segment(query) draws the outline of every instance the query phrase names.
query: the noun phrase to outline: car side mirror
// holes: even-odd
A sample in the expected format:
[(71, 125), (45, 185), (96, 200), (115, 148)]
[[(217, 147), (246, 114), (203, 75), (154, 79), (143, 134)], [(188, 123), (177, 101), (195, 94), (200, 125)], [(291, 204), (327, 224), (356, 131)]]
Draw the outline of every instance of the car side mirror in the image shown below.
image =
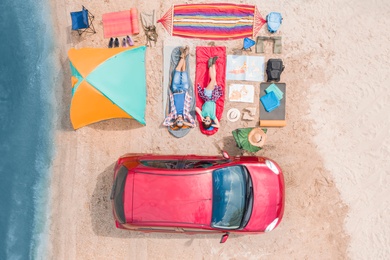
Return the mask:
[(222, 235), (220, 242), (221, 243), (225, 243), (227, 240), (229, 236), (229, 233), (224, 233), (226, 234)]
[(229, 154), (225, 151), (222, 151), (222, 155), (224, 159), (229, 160), (230, 158)]

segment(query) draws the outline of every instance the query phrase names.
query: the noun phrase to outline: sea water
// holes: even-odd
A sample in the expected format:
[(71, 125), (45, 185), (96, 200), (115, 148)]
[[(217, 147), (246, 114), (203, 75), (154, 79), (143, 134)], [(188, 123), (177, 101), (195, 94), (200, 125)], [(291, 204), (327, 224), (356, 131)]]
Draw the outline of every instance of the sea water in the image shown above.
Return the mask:
[(0, 45), (0, 210), (0, 259), (37, 259), (44, 258), (47, 229), (47, 216), (49, 185), (49, 170), (52, 157), (54, 115), (52, 102), (55, 89), (53, 77), (53, 54), (54, 46), (52, 33), (49, 0), (1, 0), (0, 7), (0, 30), (1, 34)]

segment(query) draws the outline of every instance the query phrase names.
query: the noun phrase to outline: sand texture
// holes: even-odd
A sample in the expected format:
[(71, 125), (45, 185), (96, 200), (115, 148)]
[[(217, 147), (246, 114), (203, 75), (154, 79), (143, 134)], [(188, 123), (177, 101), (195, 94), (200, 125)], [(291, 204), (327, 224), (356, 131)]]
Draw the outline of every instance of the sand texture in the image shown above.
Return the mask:
[[(198, 127), (181, 139), (173, 138), (163, 126), (163, 45), (177, 46), (188, 44), (190, 48), (191, 80), (195, 75), (195, 46), (207, 46), (208, 41), (170, 37), (160, 24), (156, 25), (159, 38), (156, 46), (146, 49), (147, 90), (146, 127), (133, 120), (115, 119), (101, 122), (73, 131), (69, 117), (69, 106), (71, 99), (70, 67), (67, 52), (70, 48), (95, 47), (106, 47), (109, 40), (103, 38), (102, 14), (136, 7), (140, 13), (155, 10), (157, 20), (174, 4), (208, 2), (212, 1), (127, 1), (123, 0), (83, 1), (60, 0), (53, 4), (53, 17), (57, 34), (56, 54), (61, 71), (57, 77), (58, 86), (57, 101), (56, 158), (52, 166), (49, 259), (390, 259), (389, 176), (390, 161), (389, 78), (390, 22), (388, 18), (390, 3), (384, 0), (280, 1), (227, 1), (223, 2), (256, 4), (262, 16), (272, 11), (280, 11), (284, 17), (282, 27), (276, 34), (282, 36), (283, 54), (273, 54), (271, 42), (265, 44), (265, 58), (282, 58), (285, 64), (282, 80), (287, 86), (287, 125), (283, 128), (268, 128), (266, 146), (255, 155), (270, 157), (277, 161), (284, 171), (286, 187), (286, 205), (283, 222), (273, 232), (262, 235), (243, 236), (231, 235), (226, 244), (219, 244), (220, 235), (193, 235), (128, 232), (115, 228), (109, 196), (111, 188), (114, 163), (118, 157), (127, 152), (140, 152), (162, 154), (190, 154), (213, 155), (219, 153), (218, 146), (233, 155), (243, 154), (236, 146), (231, 133), (235, 128), (255, 126), (259, 121), (246, 121), (228, 122), (226, 112), (233, 106), (241, 110), (249, 104), (226, 101), (220, 131), (211, 137), (201, 134)], [(83, 3), (95, 16), (96, 34), (80, 37), (69, 29), (71, 24), (69, 12), (80, 9)], [(227, 47), (227, 54), (233, 54), (233, 49), (242, 47), (242, 40), (214, 42)], [(142, 27), (141, 33), (134, 38), (136, 45), (146, 44)], [(265, 24), (258, 35), (269, 35)], [(255, 95), (259, 96), (259, 88), (255, 87)], [(257, 113), (258, 118), (259, 105), (256, 101)]]

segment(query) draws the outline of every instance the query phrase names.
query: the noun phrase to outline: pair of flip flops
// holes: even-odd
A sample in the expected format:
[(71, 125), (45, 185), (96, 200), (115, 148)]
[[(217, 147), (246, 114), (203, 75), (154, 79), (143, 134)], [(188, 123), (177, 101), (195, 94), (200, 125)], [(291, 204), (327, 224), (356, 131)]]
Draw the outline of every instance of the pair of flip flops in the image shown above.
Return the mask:
[(189, 54), (189, 47), (188, 45), (186, 46), (183, 48), (184, 47), (180, 47), (180, 58), (186, 58)]

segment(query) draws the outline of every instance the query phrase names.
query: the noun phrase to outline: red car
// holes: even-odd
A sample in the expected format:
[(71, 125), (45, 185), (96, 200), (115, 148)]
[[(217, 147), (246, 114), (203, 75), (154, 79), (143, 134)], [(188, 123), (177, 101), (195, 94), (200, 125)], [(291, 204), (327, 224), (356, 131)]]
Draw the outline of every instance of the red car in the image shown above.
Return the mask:
[(113, 185), (111, 195), (116, 228), (148, 232), (173, 232), (193, 234), (222, 233), (221, 244), (227, 240), (229, 233), (234, 232), (242, 234), (247, 233), (259, 233), (272, 231), (281, 221), (284, 210), (284, 181), (281, 169), (276, 162), (262, 157), (246, 156), (230, 158), (224, 151), (223, 156), (212, 156), (180, 155), (166, 156), (139, 154), (127, 154), (119, 158), (115, 167)]

